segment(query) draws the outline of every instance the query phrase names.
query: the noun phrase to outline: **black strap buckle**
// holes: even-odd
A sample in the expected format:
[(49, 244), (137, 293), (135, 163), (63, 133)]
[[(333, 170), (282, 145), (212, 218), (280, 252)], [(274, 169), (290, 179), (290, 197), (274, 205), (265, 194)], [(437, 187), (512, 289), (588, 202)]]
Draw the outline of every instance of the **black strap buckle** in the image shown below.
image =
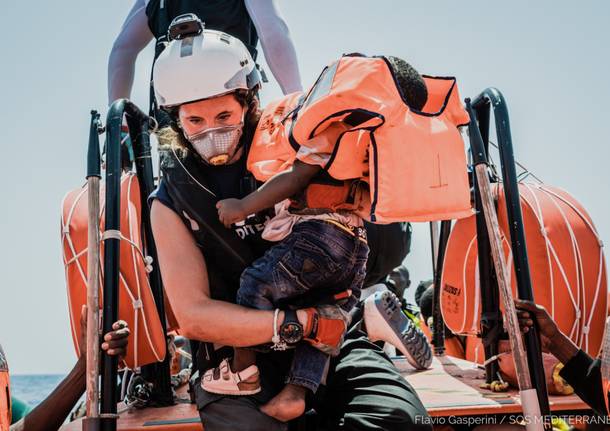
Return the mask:
[(178, 16), (171, 21), (168, 31), (168, 37), (169, 41), (183, 39), (187, 37), (193, 37), (202, 33), (204, 29), (204, 23), (200, 20), (198, 16), (192, 13), (186, 13)]

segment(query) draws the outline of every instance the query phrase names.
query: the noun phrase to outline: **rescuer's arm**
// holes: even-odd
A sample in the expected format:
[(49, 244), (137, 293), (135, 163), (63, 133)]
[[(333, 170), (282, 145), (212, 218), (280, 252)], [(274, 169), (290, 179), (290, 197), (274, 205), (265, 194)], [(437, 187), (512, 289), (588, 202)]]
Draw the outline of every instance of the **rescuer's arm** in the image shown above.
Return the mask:
[(288, 27), (279, 10), (274, 0), (246, 0), (245, 5), (257, 31), (266, 61), (284, 94), (289, 94), (302, 89), (296, 52)]
[(153, 37), (148, 25), (145, 0), (136, 0), (124, 22), (119, 33), (114, 42), (108, 60), (108, 71), (107, 75), (108, 83), (108, 104), (120, 98), (129, 98), (130, 96), (133, 83), (136, 60), (139, 53), (143, 50)]
[[(57, 430), (64, 421), (84, 392), (86, 385), (86, 364), (85, 357), (86, 345), (83, 338), (80, 342), (81, 347), (80, 351), (83, 352), (70, 372), (55, 389), (52, 393), (48, 396), (28, 414), (22, 419), (10, 427), (10, 431), (24, 430), (31, 431)], [(126, 322), (120, 321), (113, 324), (113, 331), (105, 335), (101, 348), (112, 355), (125, 356), (129, 333)], [(87, 331), (81, 331), (83, 335)]]
[[(177, 214), (173, 210), (154, 199), (151, 211), (151, 220), (164, 287), (183, 335), (190, 339), (211, 342), (239, 347), (251, 346), (270, 342), (273, 335), (273, 320), (274, 312), (247, 308), (223, 301), (211, 299), (209, 284), (205, 260), (193, 237)], [(300, 323), (305, 323), (300, 309), (298, 315)], [(278, 315), (279, 322), (283, 322), (283, 312)]]
[(577, 395), (600, 415), (607, 415), (606, 410), (601, 375), (601, 365), (599, 360), (595, 360), (573, 343), (571, 339), (561, 332), (545, 308), (528, 301), (516, 300), (517, 313), (522, 332), (526, 333), (534, 324), (535, 319), (541, 338), (541, 342), (564, 366), (560, 372), (560, 376), (566, 380), (574, 389)]

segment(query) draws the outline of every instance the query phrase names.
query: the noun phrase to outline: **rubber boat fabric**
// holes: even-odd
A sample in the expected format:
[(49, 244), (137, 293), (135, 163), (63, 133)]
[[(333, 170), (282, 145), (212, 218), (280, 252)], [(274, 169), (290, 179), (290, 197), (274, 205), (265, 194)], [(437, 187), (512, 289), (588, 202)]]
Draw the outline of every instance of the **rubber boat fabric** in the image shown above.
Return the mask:
[(341, 120), (352, 127), (340, 137), (329, 160), (322, 166), (327, 175), (309, 186), (305, 193), (310, 208), (347, 209), (356, 211), (367, 220), (377, 223), (404, 221), (416, 222), (464, 218), (472, 214), (464, 144), (458, 128), (468, 122), (468, 116), (461, 103), (455, 78), (424, 77), (428, 91), (428, 100), (422, 111), (411, 110), (403, 99), (390, 65), (385, 57), (367, 57), (356, 54), (344, 56), (324, 69), (314, 85), (306, 94), (294, 93), (266, 106), (256, 131), (248, 159), (248, 169), (261, 182), (292, 165), (296, 157), (309, 164), (319, 164), (315, 154), (319, 149), (307, 147), (308, 141), (334, 122)]
[[(158, 316), (148, 277), (148, 272), (154, 262), (142, 252), (140, 188), (135, 174), (127, 173), (121, 179), (121, 197), (120, 231), (104, 231), (104, 190), (100, 189), (100, 204), (102, 209), (100, 214), (101, 260), (103, 256), (104, 238), (120, 238), (119, 318), (127, 322), (132, 333), (125, 359), (126, 366), (133, 369), (153, 362), (162, 361), (166, 352), (165, 332)], [(86, 186), (69, 192), (62, 201), (62, 215), (61, 220), (63, 253), (68, 295), (68, 303), (73, 340), (77, 355), (81, 354), (78, 345), (81, 329), (80, 321), (82, 307), (87, 303), (87, 258), (88, 236), (88, 190)], [(100, 261), (101, 276), (103, 280), (103, 266)], [(100, 307), (102, 307), (102, 294), (100, 290)]]
[(10, 384), (8, 363), (1, 345), (0, 346), (0, 431), (8, 431), (11, 423), (11, 405)]
[[(568, 335), (576, 345), (593, 357), (597, 357), (602, 347), (605, 323), (608, 310), (607, 277), (602, 243), (591, 218), (579, 202), (564, 190), (544, 184), (532, 183), (520, 183), (519, 188), (533, 292), (537, 303), (547, 309), (562, 332)], [(476, 238), (476, 221), (474, 216), (456, 222), (449, 237), (444, 263), (441, 288), (441, 308), (445, 324), (453, 333), (467, 336), (465, 359), (480, 363), (484, 362), (484, 351), (482, 341), (477, 337), (480, 331), (481, 304), (478, 268), (478, 250)], [(507, 261), (512, 262), (510, 255), (510, 238), (506, 215), (506, 202), (502, 186), (495, 187), (499, 220)], [(542, 354), (550, 393), (561, 393), (564, 389), (552, 375), (558, 373), (558, 361), (549, 354)], [(510, 354), (499, 356), (500, 371), (510, 380), (514, 373), (512, 358)], [(517, 295), (514, 269), (510, 269), (513, 294)], [(499, 350), (508, 352), (507, 347)]]

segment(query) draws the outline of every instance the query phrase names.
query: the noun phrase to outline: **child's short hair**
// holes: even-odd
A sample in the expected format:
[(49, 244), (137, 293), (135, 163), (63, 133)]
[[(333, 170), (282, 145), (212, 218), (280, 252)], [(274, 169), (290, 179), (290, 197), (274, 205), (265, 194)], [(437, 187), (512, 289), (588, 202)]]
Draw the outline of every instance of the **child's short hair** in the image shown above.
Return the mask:
[(400, 58), (392, 56), (387, 57), (396, 79), (403, 98), (410, 108), (418, 111), (423, 108), (427, 100), (428, 95), (426, 85), (422, 77), (417, 71), (417, 70), (404, 60)]

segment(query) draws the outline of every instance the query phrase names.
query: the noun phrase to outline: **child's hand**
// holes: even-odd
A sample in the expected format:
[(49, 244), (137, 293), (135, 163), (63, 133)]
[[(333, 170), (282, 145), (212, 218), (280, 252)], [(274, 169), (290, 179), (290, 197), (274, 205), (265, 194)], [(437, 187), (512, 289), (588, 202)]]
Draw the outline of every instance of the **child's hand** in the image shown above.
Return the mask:
[(216, 205), (220, 221), (224, 224), (225, 227), (230, 228), (232, 224), (244, 220), (247, 216), (244, 210), (242, 202), (240, 199), (226, 199), (219, 201)]

